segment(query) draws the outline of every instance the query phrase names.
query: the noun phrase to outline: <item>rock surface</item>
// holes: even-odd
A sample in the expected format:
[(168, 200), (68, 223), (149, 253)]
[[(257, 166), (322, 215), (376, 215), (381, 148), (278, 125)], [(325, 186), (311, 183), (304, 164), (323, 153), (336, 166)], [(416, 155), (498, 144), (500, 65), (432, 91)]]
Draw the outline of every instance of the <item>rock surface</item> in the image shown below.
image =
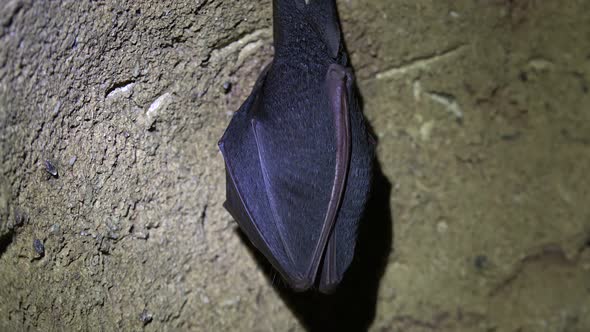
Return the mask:
[(379, 331), (590, 331), (590, 192), (590, 94), (590, 1), (488, 1), (338, 0), (345, 37), (364, 102), (364, 111), (379, 141), (378, 154), (381, 171), (359, 243), (359, 255), (341, 289), (331, 297), (290, 293), (242, 240), (233, 220), (223, 208), (225, 176), (217, 142), (233, 113), (248, 94), (258, 74), (272, 56), (271, 1), (184, 0), (171, 2), (6, 0), (0, 6), (0, 330), (221, 330), (294, 331), (327, 327)]

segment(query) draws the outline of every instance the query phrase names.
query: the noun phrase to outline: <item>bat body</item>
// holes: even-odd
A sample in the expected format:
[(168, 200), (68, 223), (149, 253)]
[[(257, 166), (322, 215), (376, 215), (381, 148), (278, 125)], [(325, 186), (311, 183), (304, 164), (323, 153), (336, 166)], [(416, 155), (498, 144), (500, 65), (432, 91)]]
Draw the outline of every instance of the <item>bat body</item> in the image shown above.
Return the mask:
[(262, 252), (289, 285), (296, 290), (305, 290), (317, 284), (321, 292), (329, 292), (339, 284), (354, 255), (358, 226), (370, 191), (374, 145), (368, 135), (353, 87), (353, 76), (347, 65), (347, 56), (342, 46), (340, 30), (334, 0), (273, 0), (273, 9), (275, 57), (260, 76), (248, 98), (234, 115), (218, 145), (225, 159), (227, 182), (227, 199), (224, 205), (256, 248)]

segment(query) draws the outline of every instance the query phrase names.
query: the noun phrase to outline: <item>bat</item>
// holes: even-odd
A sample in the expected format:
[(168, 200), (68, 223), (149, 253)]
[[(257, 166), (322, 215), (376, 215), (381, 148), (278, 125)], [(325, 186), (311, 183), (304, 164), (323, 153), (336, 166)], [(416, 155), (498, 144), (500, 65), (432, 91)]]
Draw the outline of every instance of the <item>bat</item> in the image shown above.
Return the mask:
[(303, 291), (313, 287), (324, 293), (332, 292), (341, 281), (353, 258), (358, 228), (370, 191), (375, 142), (367, 131), (354, 88), (354, 77), (348, 65), (348, 57), (343, 47), (335, 0), (273, 0), (273, 38), (275, 53), (272, 62), (264, 69), (254, 86), (252, 92), (232, 118), (218, 145), (225, 161), (226, 177), (226, 199), (224, 206), (236, 221), (247, 237), (280, 274), (287, 284), (297, 291)]

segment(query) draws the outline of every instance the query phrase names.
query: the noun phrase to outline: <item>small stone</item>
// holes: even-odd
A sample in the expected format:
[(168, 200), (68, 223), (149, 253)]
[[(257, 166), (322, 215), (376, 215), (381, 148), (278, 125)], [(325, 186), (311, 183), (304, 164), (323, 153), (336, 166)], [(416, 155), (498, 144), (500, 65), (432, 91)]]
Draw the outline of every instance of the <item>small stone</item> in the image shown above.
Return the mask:
[(489, 264), (487, 256), (483, 255), (477, 255), (474, 260), (474, 264), (477, 269), (481, 270), (487, 268)]
[(109, 254), (109, 253), (111, 249), (111, 244), (107, 237), (99, 236), (101, 237), (97, 238), (97, 242), (99, 242), (99, 251), (104, 254)]
[(225, 94), (226, 92), (226, 94), (230, 92), (232, 87), (232, 83), (228, 81), (226, 81), (223, 85), (223, 90)]
[(148, 324), (152, 321), (153, 317), (153, 315), (146, 310), (148, 309), (144, 309), (140, 315), (139, 318), (141, 322), (142, 322), (144, 326)]
[(21, 209), (15, 208), (14, 213), (14, 221), (12, 225), (8, 224), (10, 229), (19, 227), (23, 225), (24, 225), (27, 220), (27, 219), (26, 215), (20, 210)]
[(437, 223), (436, 227), (438, 232), (442, 234), (443, 233), (445, 233), (448, 229), (448, 225), (445, 221), (441, 221)]
[(49, 232), (52, 234), (56, 235), (60, 233), (60, 225), (58, 224), (53, 224), (50, 228)]
[(33, 247), (35, 251), (38, 255), (39, 257), (43, 257), (45, 253), (45, 250), (44, 245), (42, 241), (38, 239), (34, 239), (33, 243)]
[(119, 234), (118, 233), (120, 229), (117, 223), (117, 221), (107, 222), (108, 231), (106, 235), (107, 238), (112, 240), (116, 240), (119, 238)]
[(58, 172), (56, 167), (48, 160), (45, 160), (45, 165), (46, 171), (54, 177), (56, 177), (58, 176)]
[(149, 233), (147, 232), (137, 232), (132, 235), (135, 237), (135, 238), (143, 240), (147, 240), (149, 237)]

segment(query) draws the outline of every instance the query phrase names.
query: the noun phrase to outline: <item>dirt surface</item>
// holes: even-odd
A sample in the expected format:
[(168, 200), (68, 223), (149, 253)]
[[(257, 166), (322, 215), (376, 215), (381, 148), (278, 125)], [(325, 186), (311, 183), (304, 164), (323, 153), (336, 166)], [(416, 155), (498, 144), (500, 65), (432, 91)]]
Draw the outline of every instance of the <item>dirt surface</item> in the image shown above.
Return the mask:
[(229, 214), (224, 210), (225, 174), (217, 143), (231, 117), (249, 92), (259, 72), (272, 56), (271, 1), (175, 1), (170, 3), (129, 1), (55, 1), (5, 0), (0, 5), (0, 330), (283, 331), (334, 329), (390, 331), (590, 331), (590, 176), (590, 1), (492, 0), (488, 1), (338, 0), (346, 41), (364, 101), (364, 111), (377, 137), (379, 166), (374, 193), (360, 233), (359, 252), (342, 287), (332, 297), (288, 292), (265, 262), (248, 247)]

